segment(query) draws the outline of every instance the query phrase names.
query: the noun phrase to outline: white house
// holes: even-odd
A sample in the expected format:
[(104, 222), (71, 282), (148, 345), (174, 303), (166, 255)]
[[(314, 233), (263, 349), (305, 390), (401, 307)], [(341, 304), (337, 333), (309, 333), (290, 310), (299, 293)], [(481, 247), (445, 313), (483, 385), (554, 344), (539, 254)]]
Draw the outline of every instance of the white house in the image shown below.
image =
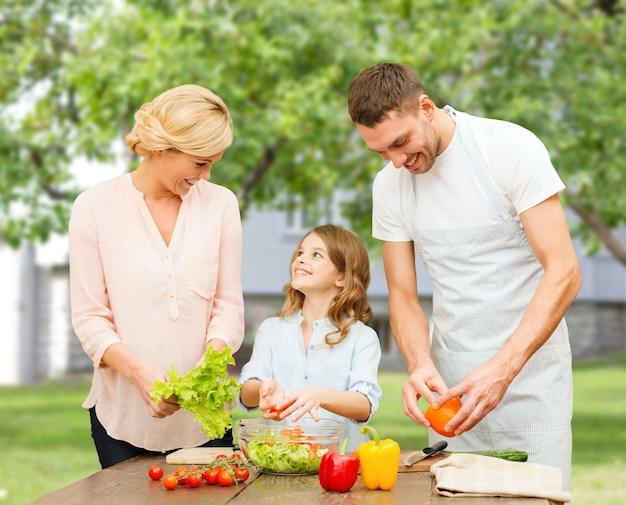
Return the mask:
[[(46, 246), (35, 248), (26, 245), (16, 252), (0, 242), (0, 329), (4, 349), (0, 356), (0, 384), (28, 383), (89, 371), (91, 364), (81, 349), (70, 323), (66, 237), (57, 237)], [(252, 212), (244, 222), (243, 282), (246, 312), (246, 339), (237, 359), (245, 363), (258, 323), (279, 310), (283, 301), (282, 288), (289, 278), (289, 263), (292, 252), (306, 230), (297, 225), (297, 221), (280, 212)], [(626, 268), (604, 251), (592, 257), (579, 256), (583, 279), (583, 287), (566, 317), (570, 331), (574, 357), (579, 359), (614, 352), (626, 352)], [(386, 283), (381, 262), (372, 258), (372, 280), (368, 294), (375, 316), (371, 323), (378, 331), (383, 349), (382, 368), (403, 369), (404, 364), (391, 335), (388, 322)], [(420, 262), (418, 266), (420, 289), (427, 315), (429, 312), (432, 283)], [(626, 228), (620, 231), (620, 239), (626, 244)]]

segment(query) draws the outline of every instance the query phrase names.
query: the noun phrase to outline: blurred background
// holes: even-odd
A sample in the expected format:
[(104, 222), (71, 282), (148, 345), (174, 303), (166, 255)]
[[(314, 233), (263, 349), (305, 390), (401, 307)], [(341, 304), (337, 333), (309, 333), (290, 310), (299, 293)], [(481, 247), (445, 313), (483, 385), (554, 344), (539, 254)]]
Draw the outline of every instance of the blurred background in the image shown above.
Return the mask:
[[(382, 60), (407, 63), (419, 71), (429, 94), (440, 107), (447, 104), (470, 113), (514, 121), (532, 130), (544, 141), (567, 188), (563, 195), (583, 272), (583, 288), (568, 314), (575, 359), (585, 359), (626, 350), (626, 60), (625, 2), (621, 0), (425, 1), (307, 0), (171, 1), (149, 0), (3, 0), (0, 20), (0, 331), (4, 345), (0, 358), (0, 384), (26, 384), (88, 371), (91, 365), (82, 352), (70, 325), (66, 233), (70, 205), (77, 193), (86, 187), (133, 169), (137, 161), (127, 154), (122, 139), (132, 126), (134, 110), (163, 90), (184, 83), (199, 83), (223, 97), (233, 114), (236, 141), (212, 173), (212, 181), (230, 187), (239, 197), (244, 224), (243, 282), (246, 300), (247, 336), (238, 361), (245, 361), (258, 323), (281, 307), (291, 252), (305, 231), (324, 222), (340, 223), (356, 231), (371, 247), (373, 274), (370, 295), (384, 351), (383, 368), (404, 368), (388, 328), (385, 281), (379, 259), (381, 246), (371, 239), (371, 181), (383, 162), (364, 147), (345, 111), (348, 84), (361, 69)], [(420, 290), (427, 308), (433, 287), (420, 264)]]
[[(405, 447), (420, 448), (427, 434), (402, 414), (400, 392), (406, 368), (389, 332), (386, 286), (380, 260), (380, 244), (371, 239), (371, 182), (384, 162), (364, 147), (346, 112), (348, 85), (361, 69), (383, 60), (405, 63), (417, 68), (434, 103), (470, 113), (517, 122), (533, 131), (545, 144), (567, 188), (562, 194), (583, 275), (583, 287), (567, 315), (574, 358), (574, 502), (618, 505), (626, 502), (626, 397), (622, 394), (626, 373), (626, 4), (626, 0), (278, 0), (0, 0), (0, 417), (0, 503), (19, 505), (98, 470), (86, 415), (80, 407), (88, 389), (91, 366), (70, 325), (67, 244), (68, 215), (75, 196), (85, 188), (133, 169), (138, 161), (128, 155), (123, 141), (138, 107), (166, 89), (188, 82), (209, 87), (226, 101), (234, 120), (235, 142), (212, 172), (212, 181), (227, 186), (238, 195), (244, 226), (243, 280), (246, 314), (246, 340), (236, 356), (239, 364), (246, 362), (258, 323), (281, 308), (290, 255), (303, 234), (317, 224), (332, 222), (352, 228), (370, 247), (373, 275), (369, 293), (383, 350), (380, 379), (386, 395), (373, 423)], [(429, 312), (432, 284), (421, 264), (417, 265), (423, 306)]]

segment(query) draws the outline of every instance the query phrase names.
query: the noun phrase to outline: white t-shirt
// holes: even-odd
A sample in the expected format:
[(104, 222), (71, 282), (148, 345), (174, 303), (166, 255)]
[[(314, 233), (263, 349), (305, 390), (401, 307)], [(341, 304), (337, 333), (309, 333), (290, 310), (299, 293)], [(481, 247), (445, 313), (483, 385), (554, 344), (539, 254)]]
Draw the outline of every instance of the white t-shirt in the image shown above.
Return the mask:
[[(377, 174), (373, 186), (373, 236), (384, 241), (397, 242), (413, 240), (411, 229), (446, 229), (488, 225), (498, 223), (502, 218), (488, 197), (472, 167), (471, 160), (460, 138), (457, 128), (450, 144), (427, 173), (415, 175), (403, 168), (396, 169), (391, 162)], [(518, 125), (504, 121), (477, 117), (456, 111), (457, 116), (463, 115), (480, 149), (485, 173), (499, 200), (507, 211), (518, 220), (521, 213), (563, 190), (564, 185), (553, 166), (545, 146), (532, 132)]]

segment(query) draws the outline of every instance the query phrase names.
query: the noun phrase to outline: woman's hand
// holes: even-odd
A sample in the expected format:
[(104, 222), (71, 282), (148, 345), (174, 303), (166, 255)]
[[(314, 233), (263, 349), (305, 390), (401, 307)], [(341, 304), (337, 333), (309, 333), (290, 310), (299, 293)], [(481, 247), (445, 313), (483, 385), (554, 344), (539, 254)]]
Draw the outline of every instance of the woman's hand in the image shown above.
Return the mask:
[(122, 343), (116, 343), (109, 346), (104, 353), (100, 365), (101, 367), (109, 366), (117, 371), (136, 387), (151, 416), (157, 418), (162, 418), (170, 415), (177, 411), (181, 407), (176, 403), (178, 398), (172, 397), (166, 399), (162, 399), (159, 403), (155, 403), (149, 393), (155, 380), (166, 382), (170, 380), (164, 371), (157, 367), (147, 363), (128, 350)]
[(155, 380), (165, 382), (169, 381), (166, 373), (156, 367), (147, 364), (142, 367), (135, 370), (131, 380), (137, 389), (152, 417), (159, 418), (163, 418), (169, 416), (181, 408), (177, 402), (178, 398), (174, 395), (168, 398), (162, 398), (160, 402), (155, 403), (149, 393)]

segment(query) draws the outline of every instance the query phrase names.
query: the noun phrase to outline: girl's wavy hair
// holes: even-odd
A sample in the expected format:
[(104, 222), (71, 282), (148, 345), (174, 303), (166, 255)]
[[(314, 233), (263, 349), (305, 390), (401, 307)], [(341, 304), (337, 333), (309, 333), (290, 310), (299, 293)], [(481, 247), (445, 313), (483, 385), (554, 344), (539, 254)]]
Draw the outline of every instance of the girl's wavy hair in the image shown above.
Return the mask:
[[(326, 246), (330, 260), (344, 276), (344, 285), (330, 303), (328, 317), (337, 330), (333, 331), (326, 335), (325, 340), (327, 344), (332, 346), (341, 343), (346, 337), (352, 325), (358, 321), (367, 322), (372, 318), (372, 311), (367, 296), (367, 291), (370, 281), (370, 266), (368, 253), (363, 243), (355, 233), (336, 225), (326, 224), (315, 228), (304, 236), (293, 253), (290, 266), (296, 258), (303, 241), (309, 235), (314, 233), (320, 237)], [(279, 316), (283, 317), (293, 314), (301, 309), (305, 298), (304, 294), (293, 288), (290, 281), (284, 287), (286, 298)], [(339, 335), (335, 338), (330, 338), (334, 335)]]

